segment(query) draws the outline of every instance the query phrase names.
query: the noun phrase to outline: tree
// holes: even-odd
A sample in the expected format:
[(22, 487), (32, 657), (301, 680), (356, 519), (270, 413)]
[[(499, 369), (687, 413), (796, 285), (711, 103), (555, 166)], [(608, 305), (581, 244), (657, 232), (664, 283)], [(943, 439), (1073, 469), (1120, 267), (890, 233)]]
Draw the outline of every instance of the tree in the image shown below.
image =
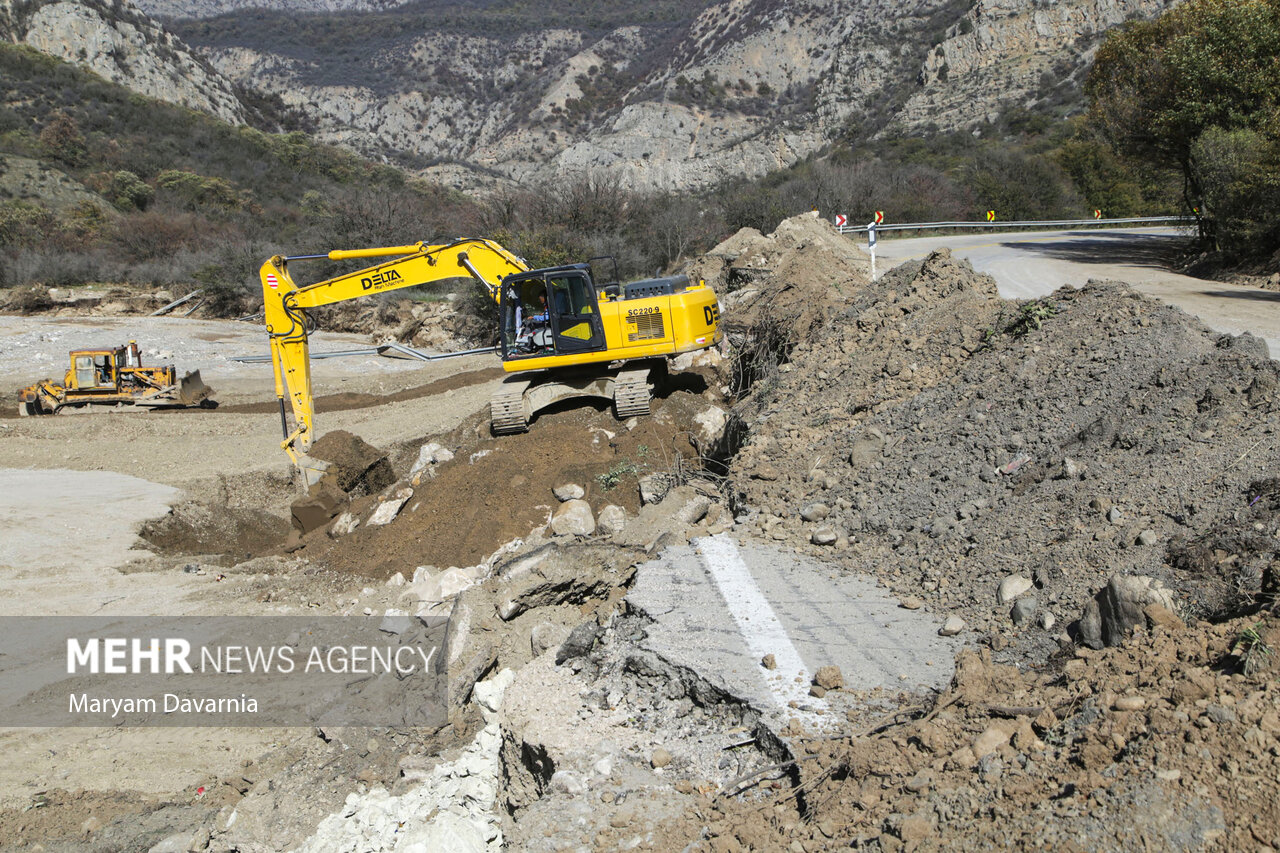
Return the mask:
[(68, 166), (77, 167), (84, 164), (87, 152), (86, 141), (75, 120), (65, 112), (57, 111), (40, 133), (39, 139), (41, 144), (50, 157)]
[[(1225, 178), (1221, 160), (1206, 162), (1230, 148), (1235, 158), (1259, 163), (1280, 137), (1280, 0), (1190, 0), (1152, 21), (1131, 24), (1109, 36), (1100, 48), (1086, 86), (1092, 124), (1123, 155), (1176, 167), (1183, 177), (1185, 206), (1201, 213), (1204, 233), (1227, 248), (1242, 249), (1235, 227), (1223, 227), (1234, 214), (1209, 208), (1210, 201), (1241, 197), (1242, 186), (1225, 195), (1218, 183)], [(1211, 146), (1204, 139), (1206, 133), (1249, 131), (1254, 135), (1233, 137), (1227, 145), (1220, 136)], [(1242, 171), (1229, 169), (1233, 181), (1261, 174), (1253, 167)], [(1273, 211), (1262, 215), (1273, 218), (1280, 215)], [(1241, 152), (1247, 144), (1253, 153)]]

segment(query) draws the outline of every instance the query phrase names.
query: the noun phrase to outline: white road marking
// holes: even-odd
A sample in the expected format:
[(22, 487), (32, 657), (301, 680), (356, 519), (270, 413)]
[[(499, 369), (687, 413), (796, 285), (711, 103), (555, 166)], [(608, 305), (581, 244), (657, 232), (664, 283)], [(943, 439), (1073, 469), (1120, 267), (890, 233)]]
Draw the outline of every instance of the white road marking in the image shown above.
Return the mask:
[(785, 708), (793, 701), (806, 704), (818, 701), (808, 694), (811, 677), (799, 653), (745, 564), (733, 539), (727, 534), (699, 539), (694, 542), (701, 562), (717, 586), (756, 664), (767, 654), (773, 654), (778, 668), (764, 679), (779, 705)]

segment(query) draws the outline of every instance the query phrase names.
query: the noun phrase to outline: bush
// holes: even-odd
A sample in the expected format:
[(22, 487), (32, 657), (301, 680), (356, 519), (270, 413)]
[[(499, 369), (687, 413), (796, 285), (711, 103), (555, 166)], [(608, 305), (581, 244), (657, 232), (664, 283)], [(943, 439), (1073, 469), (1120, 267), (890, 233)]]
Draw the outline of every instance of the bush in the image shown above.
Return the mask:
[(42, 130), (39, 137), (40, 144), (49, 157), (68, 166), (77, 167), (85, 163), (87, 152), (86, 141), (76, 121), (67, 112), (57, 111), (51, 118), (49, 122)]
[(104, 193), (114, 206), (121, 211), (145, 210), (154, 197), (154, 190), (130, 170), (118, 170), (109, 176)]
[(183, 249), (196, 246), (212, 238), (210, 222), (192, 214), (154, 210), (121, 216), (111, 230), (111, 241), (124, 260), (131, 261), (146, 261), (173, 255)]
[(56, 217), (41, 205), (21, 200), (10, 200), (0, 204), (0, 247), (17, 247), (39, 245), (57, 228)]
[(1100, 135), (1125, 156), (1155, 162), (1180, 172), (1185, 185), (1184, 204), (1188, 212), (1201, 211), (1202, 234), (1227, 251), (1268, 254), (1274, 250), (1280, 213), (1276, 213), (1274, 185), (1264, 170), (1274, 166), (1280, 131), (1280, 3), (1275, 0), (1188, 0), (1152, 21), (1132, 24), (1109, 35), (1099, 49), (1085, 89), (1090, 99), (1090, 121)]

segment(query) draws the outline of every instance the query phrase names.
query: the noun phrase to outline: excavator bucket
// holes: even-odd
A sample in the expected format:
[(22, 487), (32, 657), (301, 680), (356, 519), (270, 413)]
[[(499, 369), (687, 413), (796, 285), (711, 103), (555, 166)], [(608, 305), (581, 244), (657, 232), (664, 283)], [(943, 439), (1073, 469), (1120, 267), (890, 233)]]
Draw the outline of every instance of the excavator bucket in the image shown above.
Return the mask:
[(179, 383), (178, 392), (178, 399), (184, 406), (195, 406), (207, 403), (213, 394), (213, 389), (205, 385), (201, 378), (200, 371), (196, 370), (185, 375)]

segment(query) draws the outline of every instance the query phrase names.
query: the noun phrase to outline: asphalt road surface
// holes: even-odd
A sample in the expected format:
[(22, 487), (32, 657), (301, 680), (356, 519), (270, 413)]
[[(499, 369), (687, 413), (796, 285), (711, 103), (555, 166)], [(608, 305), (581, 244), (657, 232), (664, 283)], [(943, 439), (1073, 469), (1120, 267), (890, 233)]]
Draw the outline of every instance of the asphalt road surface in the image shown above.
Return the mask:
[[(717, 688), (742, 699), (776, 724), (795, 717), (808, 727), (823, 727), (825, 721), (843, 719), (837, 693), (821, 699), (809, 695), (813, 677), (822, 666), (839, 666), (846, 686), (855, 691), (939, 689), (949, 681), (960, 639), (939, 637), (940, 618), (926, 610), (906, 610), (872, 579), (841, 575), (790, 551), (739, 541), (727, 533), (664, 550), (658, 559), (642, 565), (626, 602), (655, 621), (647, 628), (646, 646), (671, 663), (692, 669)], [(772, 654), (776, 669), (766, 669), (761, 661)]]
[(1023, 299), (1043, 297), (1065, 285), (1079, 287), (1094, 279), (1124, 281), (1143, 293), (1179, 307), (1216, 331), (1234, 334), (1249, 332), (1265, 340), (1274, 359), (1280, 355), (1280, 293), (1194, 278), (1169, 271), (1168, 265), (1188, 240), (1185, 230), (1169, 228), (971, 234), (898, 239), (881, 237), (877, 247), (877, 267), (880, 272), (907, 260), (922, 258), (938, 248), (950, 247), (955, 255), (969, 260), (975, 269), (995, 277), (1002, 297)]

